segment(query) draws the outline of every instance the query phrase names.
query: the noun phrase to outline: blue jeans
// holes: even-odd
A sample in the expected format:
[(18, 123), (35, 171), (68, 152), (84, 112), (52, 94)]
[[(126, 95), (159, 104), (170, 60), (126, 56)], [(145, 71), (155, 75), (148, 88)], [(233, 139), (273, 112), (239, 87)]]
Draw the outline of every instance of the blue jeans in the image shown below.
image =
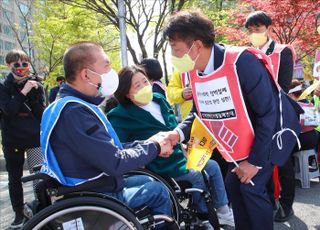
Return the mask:
[[(228, 204), (228, 201), (224, 183), (220, 168), (216, 161), (212, 160), (209, 160), (204, 168), (207, 173), (209, 177), (209, 181), (211, 188), (210, 193), (213, 199), (214, 207), (218, 208)], [(177, 181), (189, 181), (192, 185), (193, 188), (198, 188), (203, 190), (208, 191), (208, 189), (205, 183), (201, 172), (193, 170), (189, 170), (189, 173), (173, 178)], [(207, 213), (207, 207), (204, 200), (199, 193), (193, 193), (193, 198), (196, 204), (198, 204), (198, 211), (202, 213)]]
[(114, 193), (105, 193), (108, 195), (112, 196), (116, 198), (130, 207), (134, 209), (139, 207), (146, 206), (150, 209), (152, 214), (164, 214), (168, 216), (172, 216), (171, 213), (172, 208), (170, 198), (168, 191), (165, 186), (161, 183), (153, 180), (150, 176), (138, 175), (136, 176), (132, 176), (124, 179), (124, 188), (122, 191)]

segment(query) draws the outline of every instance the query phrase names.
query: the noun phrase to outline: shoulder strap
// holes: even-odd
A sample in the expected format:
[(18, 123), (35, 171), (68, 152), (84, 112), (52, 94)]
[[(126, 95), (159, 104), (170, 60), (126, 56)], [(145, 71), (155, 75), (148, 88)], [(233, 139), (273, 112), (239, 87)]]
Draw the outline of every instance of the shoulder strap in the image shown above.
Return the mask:
[(224, 63), (222, 64), (229, 64), (234, 65), (237, 61), (237, 60), (242, 53), (242, 52), (246, 50), (246, 47), (232, 46), (227, 46), (225, 52)]
[(154, 85), (155, 85), (159, 86), (162, 90), (166, 91), (166, 88), (164, 84), (158, 81), (154, 81), (153, 84)]
[(278, 53), (280, 54), (285, 48), (289, 48), (291, 51), (292, 55), (293, 63), (295, 63), (296, 57), (296, 55), (294, 47), (291, 45), (281, 44), (277, 43), (275, 44), (275, 48), (273, 52), (274, 53)]
[(281, 88), (277, 82), (273, 79), (276, 79), (274, 75), (273, 66), (271, 59), (265, 54), (261, 51), (257, 49), (250, 47), (248, 47), (247, 50), (258, 58), (260, 62), (262, 62), (272, 78), (273, 81), (277, 87), (279, 92), (281, 89)]

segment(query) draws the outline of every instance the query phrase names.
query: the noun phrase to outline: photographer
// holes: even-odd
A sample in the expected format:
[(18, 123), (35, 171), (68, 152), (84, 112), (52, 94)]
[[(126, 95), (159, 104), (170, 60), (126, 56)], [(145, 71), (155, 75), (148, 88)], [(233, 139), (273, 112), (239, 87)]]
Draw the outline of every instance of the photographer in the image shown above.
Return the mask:
[(0, 108), (2, 112), (1, 121), (2, 143), (9, 183), (9, 194), (13, 210), (15, 213), (15, 218), (11, 226), (12, 229), (19, 228), (23, 225), (24, 218), (23, 213), (24, 206), (23, 191), (21, 180), (23, 173), (23, 166), (25, 158), (25, 151), (27, 155), (29, 171), (32, 172), (32, 166), (42, 163), (42, 157), (40, 147), (40, 125), (41, 117), (45, 107), (45, 96), (43, 86), (39, 83), (35, 77), (30, 76), (30, 59), (22, 50), (12, 50), (6, 56), (6, 62), (10, 72), (0, 84)]

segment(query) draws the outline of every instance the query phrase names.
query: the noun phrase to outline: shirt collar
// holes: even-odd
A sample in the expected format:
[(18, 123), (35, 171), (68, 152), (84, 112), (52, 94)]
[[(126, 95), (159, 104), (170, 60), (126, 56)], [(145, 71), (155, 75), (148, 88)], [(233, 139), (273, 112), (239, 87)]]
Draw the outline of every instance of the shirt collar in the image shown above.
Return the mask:
[(203, 72), (204, 75), (207, 75), (213, 72), (214, 70), (214, 47), (212, 46), (211, 50), (211, 54), (208, 62), (206, 66), (204, 71)]
[(104, 98), (99, 96), (94, 97), (90, 96), (88, 96), (70, 86), (71, 85), (65, 84), (63, 84), (59, 90), (59, 95), (61, 98), (67, 96), (73, 96), (81, 99), (92, 104), (97, 105), (101, 104), (103, 102)]
[(266, 53), (269, 47), (273, 40), (272, 40), (270, 37), (268, 41), (260, 50), (264, 53)]

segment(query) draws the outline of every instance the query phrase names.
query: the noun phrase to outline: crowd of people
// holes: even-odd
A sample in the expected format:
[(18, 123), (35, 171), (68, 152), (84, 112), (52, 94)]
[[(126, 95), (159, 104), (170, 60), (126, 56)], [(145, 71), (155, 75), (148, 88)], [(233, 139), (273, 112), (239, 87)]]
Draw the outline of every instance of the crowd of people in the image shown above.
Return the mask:
[[(171, 47), (174, 72), (167, 87), (162, 82), (163, 73), (159, 60), (152, 58), (146, 58), (136, 65), (123, 67), (118, 73), (111, 67), (110, 60), (102, 46), (94, 42), (80, 42), (73, 44), (65, 51), (63, 59), (64, 75), (57, 78), (58, 85), (50, 91), (49, 100), (51, 104), (46, 109), (44, 87), (30, 72), (30, 58), (21, 50), (13, 50), (7, 54), (6, 61), (10, 72), (0, 84), (0, 100), (2, 145), (8, 173), (10, 198), (15, 217), (11, 227), (20, 228), (24, 221), (24, 201), (21, 180), (26, 152), (30, 173), (34, 165), (42, 164), (41, 172), (48, 174), (64, 186), (75, 186), (98, 177), (105, 181), (104, 186), (95, 187), (92, 191), (107, 194), (134, 208), (146, 205), (153, 214), (172, 215), (170, 197), (165, 185), (146, 176), (132, 176), (124, 178), (125, 174), (134, 169), (144, 167), (161, 176), (173, 178), (177, 181), (190, 181), (192, 187), (210, 191), (220, 224), (233, 226), (238, 230), (273, 229), (273, 221), (284, 222), (294, 214), (292, 207), (294, 201), (295, 183), (292, 154), (300, 149), (316, 148), (319, 142), (317, 125), (301, 125), (300, 116), (313, 101), (298, 101), (303, 90), (302, 83), (292, 79), (295, 54), (292, 46), (277, 43), (271, 38), (272, 20), (265, 12), (257, 11), (247, 16), (245, 24), (252, 47), (238, 47), (216, 43), (213, 22), (198, 10), (180, 11), (171, 16), (164, 29), (163, 35)], [(187, 157), (184, 153), (196, 113), (220, 145), (213, 156), (204, 167), (212, 187), (208, 187), (199, 171), (186, 168)], [(205, 202), (196, 192), (193, 196), (199, 213), (208, 212)], [(172, 108), (172, 104), (179, 104), (182, 118), (180, 124)], [(281, 191), (279, 198), (274, 196), (275, 179), (279, 180)], [(107, 101), (107, 108), (103, 111), (98, 107)], [(168, 225), (162, 224), (158, 229), (170, 229)], [(314, 93), (320, 95), (320, 85)], [(232, 163), (230, 153), (238, 165)], [(231, 135), (227, 138), (222, 132), (227, 132)], [(271, 176), (277, 168), (277, 177)], [(277, 208), (276, 215), (272, 213)]]

